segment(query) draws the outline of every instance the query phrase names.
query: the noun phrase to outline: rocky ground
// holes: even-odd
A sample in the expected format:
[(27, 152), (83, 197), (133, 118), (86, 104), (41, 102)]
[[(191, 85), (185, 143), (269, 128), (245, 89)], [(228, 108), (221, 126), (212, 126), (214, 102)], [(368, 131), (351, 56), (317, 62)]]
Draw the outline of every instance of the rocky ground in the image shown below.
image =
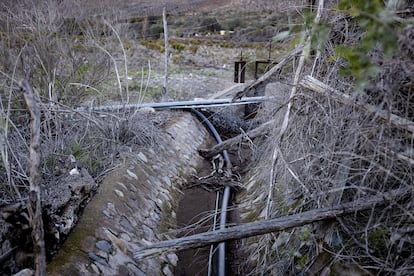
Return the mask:
[[(234, 85), (234, 62), (239, 59), (240, 51), (243, 51), (243, 55), (251, 62), (263, 55), (266, 49), (259, 50), (254, 48), (242, 47), (228, 48), (224, 48), (217, 45), (200, 45), (196, 52), (191, 52), (189, 45), (183, 50), (179, 51), (172, 49), (170, 56), (170, 62), (168, 84), (168, 92), (170, 100), (187, 100), (195, 98), (207, 98), (215, 93), (226, 89)], [(164, 79), (164, 54), (154, 49), (149, 49), (144, 46), (136, 43), (130, 50), (132, 57), (128, 60), (130, 81), (129, 85), (131, 94), (138, 94), (142, 90), (146, 91), (144, 98), (148, 101), (155, 101), (159, 99)], [(253, 79), (253, 70), (248, 69), (246, 79)]]

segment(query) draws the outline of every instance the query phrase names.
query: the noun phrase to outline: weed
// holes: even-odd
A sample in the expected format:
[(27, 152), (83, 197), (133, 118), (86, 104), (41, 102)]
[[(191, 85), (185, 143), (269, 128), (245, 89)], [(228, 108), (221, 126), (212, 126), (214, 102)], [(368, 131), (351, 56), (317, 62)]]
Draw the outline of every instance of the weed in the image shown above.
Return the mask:
[(186, 47), (184, 44), (177, 42), (171, 42), (171, 48), (179, 52), (183, 51)]

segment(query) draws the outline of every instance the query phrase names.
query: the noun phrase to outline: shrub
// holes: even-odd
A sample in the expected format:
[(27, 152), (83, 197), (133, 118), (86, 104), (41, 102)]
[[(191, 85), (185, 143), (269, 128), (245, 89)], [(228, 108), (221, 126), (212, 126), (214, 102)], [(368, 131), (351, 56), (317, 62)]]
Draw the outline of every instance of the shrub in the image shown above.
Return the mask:
[(178, 51), (179, 52), (183, 51), (185, 49), (185, 45), (181, 43), (177, 42), (171, 42), (171, 48)]
[(159, 24), (153, 24), (155, 25), (151, 25), (150, 30), (150, 36), (154, 38), (159, 38), (163, 35), (164, 31), (163, 25)]
[(227, 30), (231, 30), (232, 31), (242, 28), (244, 28), (246, 25), (245, 21), (241, 18), (241, 17), (237, 16), (233, 18), (232, 18), (225, 22), (224, 26), (225, 26)]
[(200, 24), (200, 31), (205, 32), (216, 32), (222, 29), (221, 25), (219, 23), (215, 17), (209, 17), (202, 19), (202, 20)]

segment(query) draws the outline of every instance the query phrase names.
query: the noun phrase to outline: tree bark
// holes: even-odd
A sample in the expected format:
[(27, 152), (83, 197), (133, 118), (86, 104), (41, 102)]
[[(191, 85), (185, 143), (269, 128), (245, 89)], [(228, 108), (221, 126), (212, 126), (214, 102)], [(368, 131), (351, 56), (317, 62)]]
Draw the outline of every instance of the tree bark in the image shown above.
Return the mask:
[(30, 153), (30, 173), (29, 180), (30, 188), (28, 208), (29, 212), (32, 229), (32, 237), (34, 250), (35, 274), (37, 276), (42, 276), (46, 274), (45, 268), (46, 268), (45, 246), (44, 241), (44, 233), (42, 217), (41, 200), (41, 192), (40, 185), (41, 181), (40, 166), (40, 107), (36, 96), (27, 80), (23, 79), (19, 84), (23, 92), (23, 94), (27, 108), (30, 114), (30, 130), (31, 134), (29, 151)]
[(241, 239), (264, 234), (272, 232), (276, 232), (312, 223), (343, 216), (387, 204), (391, 204), (401, 200), (411, 195), (411, 190), (407, 189), (400, 189), (351, 202), (342, 204), (332, 207), (317, 209), (273, 219), (248, 223), (228, 228), (175, 239), (163, 241), (150, 245), (145, 246), (134, 252), (134, 258), (138, 260), (148, 257), (158, 255), (163, 253), (203, 247), (208, 245), (226, 241)]
[(199, 150), (200, 155), (208, 159), (213, 157), (220, 153), (224, 150), (226, 150), (239, 143), (247, 136), (251, 139), (253, 139), (268, 132), (275, 121), (271, 120), (265, 123), (264, 123), (258, 127), (245, 133), (240, 134), (232, 138), (226, 140), (221, 143), (216, 145), (209, 149), (203, 149)]

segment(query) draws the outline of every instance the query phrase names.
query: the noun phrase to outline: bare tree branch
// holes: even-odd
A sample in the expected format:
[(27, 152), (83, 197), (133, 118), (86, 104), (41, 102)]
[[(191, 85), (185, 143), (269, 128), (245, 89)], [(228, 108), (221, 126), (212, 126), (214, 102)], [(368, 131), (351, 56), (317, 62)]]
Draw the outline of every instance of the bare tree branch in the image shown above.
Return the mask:
[(31, 135), (29, 152), (30, 150), (30, 175), (29, 179), (30, 189), (28, 209), (30, 215), (32, 230), (32, 236), (35, 259), (35, 275), (38, 276), (45, 275), (46, 261), (45, 253), (44, 234), (41, 204), (41, 194), (40, 185), (41, 181), (40, 166), (40, 107), (36, 96), (27, 80), (23, 79), (19, 84), (22, 90), (26, 105), (31, 117), (30, 120), (30, 127)]

